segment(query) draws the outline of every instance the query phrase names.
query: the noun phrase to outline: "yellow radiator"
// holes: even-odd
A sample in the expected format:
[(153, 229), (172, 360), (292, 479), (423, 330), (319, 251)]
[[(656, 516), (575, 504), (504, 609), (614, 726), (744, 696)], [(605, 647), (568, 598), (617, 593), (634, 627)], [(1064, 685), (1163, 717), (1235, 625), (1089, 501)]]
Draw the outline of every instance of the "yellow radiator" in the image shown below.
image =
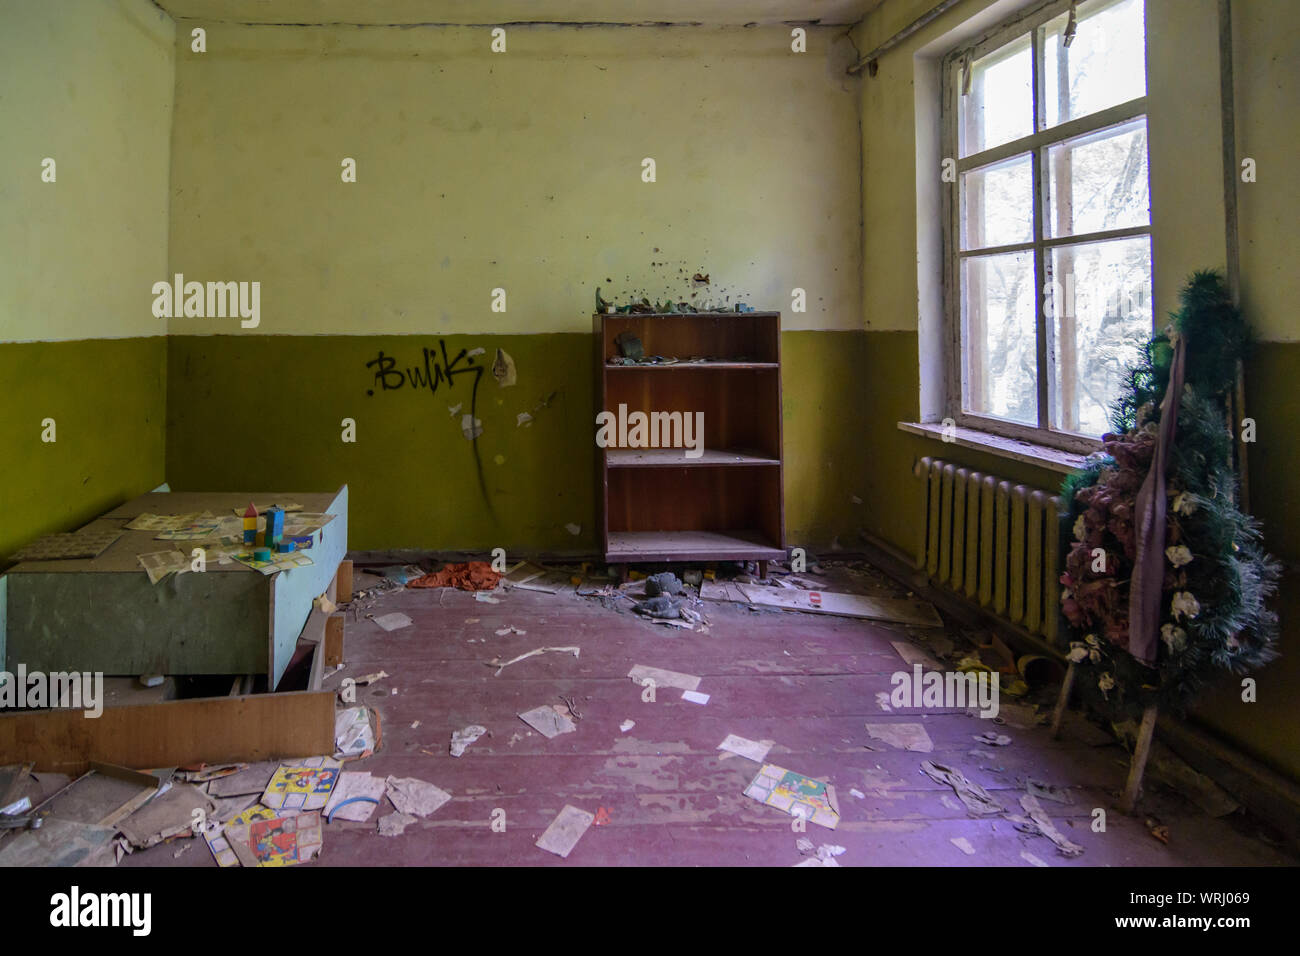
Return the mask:
[(1061, 499), (1053, 494), (926, 456), (915, 463), (914, 474), (926, 484), (925, 506), (920, 528), (917, 567), (925, 570), (931, 581), (947, 586), (1027, 630), (1055, 640), (1059, 618), (1060, 528)]

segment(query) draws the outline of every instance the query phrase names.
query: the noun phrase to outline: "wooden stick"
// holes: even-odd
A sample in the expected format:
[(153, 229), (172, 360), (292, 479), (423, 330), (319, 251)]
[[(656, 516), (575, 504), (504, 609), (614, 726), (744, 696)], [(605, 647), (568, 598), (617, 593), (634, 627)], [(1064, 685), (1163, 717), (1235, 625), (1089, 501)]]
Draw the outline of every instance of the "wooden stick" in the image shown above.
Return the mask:
[(1157, 708), (1154, 704), (1147, 707), (1143, 715), (1132, 758), (1122, 806), (1123, 811), (1128, 814), (1133, 813), (1140, 794), (1145, 767), (1150, 752), (1157, 715)]
[(1051, 736), (1054, 740), (1059, 738), (1063, 721), (1064, 714), (1067, 709), (1076, 675), (1076, 664), (1071, 660), (1067, 670), (1053, 715), (1051, 726)]

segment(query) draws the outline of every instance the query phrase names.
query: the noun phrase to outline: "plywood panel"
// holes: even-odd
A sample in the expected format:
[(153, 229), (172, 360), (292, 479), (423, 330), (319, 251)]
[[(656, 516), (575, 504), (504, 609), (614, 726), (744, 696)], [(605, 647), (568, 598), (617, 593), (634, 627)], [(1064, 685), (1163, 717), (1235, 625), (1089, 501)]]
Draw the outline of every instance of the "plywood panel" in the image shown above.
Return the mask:
[(78, 774), (88, 769), (91, 759), (135, 769), (185, 765), (200, 762), (247, 762), (333, 753), (334, 743), (334, 692), (301, 692), (171, 701), (157, 704), (105, 708), (100, 718), (88, 719), (81, 710), (46, 710), (0, 715), (0, 764), (34, 761), (38, 771)]

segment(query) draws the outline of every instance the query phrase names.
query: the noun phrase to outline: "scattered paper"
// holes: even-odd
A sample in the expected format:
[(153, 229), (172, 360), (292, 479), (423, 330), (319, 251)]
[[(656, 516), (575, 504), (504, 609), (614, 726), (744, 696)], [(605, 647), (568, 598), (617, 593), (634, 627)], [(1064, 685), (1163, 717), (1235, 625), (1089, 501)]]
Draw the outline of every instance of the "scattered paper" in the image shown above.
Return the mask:
[(987, 745), (1000, 747), (1012, 744), (1012, 738), (1006, 735), (1002, 735), (992, 731), (979, 735), (973, 735), (973, 739)]
[(1021, 857), (1032, 865), (1038, 867), (1047, 867), (1050, 865), (1035, 855), (1027, 851), (1022, 851), (1020, 855)]
[(577, 843), (596, 819), (593, 814), (567, 804), (536, 842), (535, 846), (566, 859)]
[(272, 777), (261, 799), (262, 804), (270, 809), (303, 811), (318, 810), (326, 805), (339, 773), (339, 762), (330, 758), (314, 758), (297, 764), (281, 766)]
[(926, 670), (942, 670), (942, 665), (929, 654), (909, 642), (899, 641), (891, 641), (890, 643), (909, 668), (913, 668), (916, 664), (920, 664)]
[(415, 778), (397, 778), (389, 775), (386, 779), (389, 799), (398, 812), (423, 817), (432, 814), (451, 799), (451, 794), (434, 785)]
[(865, 793), (855, 788), (850, 788), (850, 794), (854, 797), (858, 799), (865, 799)]
[(486, 592), (475, 592), (475, 600), (483, 603), (496, 604), (501, 603), (499, 599)]
[(954, 838), (950, 838), (950, 842), (959, 849), (966, 855), (975, 855), (975, 849), (965, 837), (958, 837)]
[(326, 822), (338, 819), (364, 823), (369, 820), (384, 797), (387, 785), (384, 779), (365, 772), (342, 771), (324, 810)]
[(626, 733), (635, 727), (635, 722), (629, 719), (622, 721), (620, 728), (620, 732)]
[(982, 787), (968, 780), (960, 770), (924, 760), (920, 766), (922, 771), (936, 782), (950, 786), (971, 814), (975, 816), (1005, 813), (1005, 808)]
[(273, 552), (269, 560), (257, 560), (251, 551), (243, 551), (232, 555), (236, 561), (265, 575), (269, 575), (294, 568), (310, 566), (314, 564), (313, 560), (305, 554), (297, 551), (287, 553)]
[(892, 712), (892, 708), (890, 704), (890, 692), (880, 692), (876, 694), (876, 702), (879, 708), (885, 712)]
[(368, 751), (373, 752), (375, 745), (374, 733), (371, 727), (368, 709), (362, 705), (338, 711), (335, 718), (335, 731), (336, 755), (345, 756), (361, 755)]
[(773, 741), (754, 741), (730, 733), (717, 748), (746, 758), (762, 764), (769, 751), (773, 745)]
[(470, 745), (486, 733), (486, 728), (480, 725), (470, 725), (462, 729), (453, 732), (450, 744), (450, 755), (457, 758), (462, 755)]
[(183, 572), (188, 570), (190, 566), (190, 560), (183, 552), (176, 550), (171, 550), (138, 555), (137, 559), (146, 572), (151, 584), (156, 585), (164, 578), (175, 572)]
[(508, 634), (516, 634), (523, 635), (527, 633), (525, 630), (514, 626), (509, 626), (495, 631), (496, 636), (504, 636)]
[(681, 698), (690, 702), (702, 705), (707, 704), (711, 695), (693, 691), (684, 691)]
[[(177, 515), (159, 515), (147, 513), (139, 515), (130, 521), (126, 526), (127, 530), (140, 531), (172, 531), (187, 527), (205, 518), (215, 523), (217, 517), (203, 512), (195, 512)], [(242, 515), (242, 510), (237, 513)]]
[(483, 432), (482, 424), (481, 420), (469, 414), (464, 414), (461, 420), (461, 429), (464, 436), (467, 440), (473, 440), (481, 436)]
[(122, 536), (123, 531), (114, 529), (105, 531), (86, 530), (68, 533), (59, 533), (42, 536), (11, 557), (15, 561), (31, 561), (88, 558), (92, 559), (98, 556)]
[(1057, 829), (1041, 806), (1036, 797), (1031, 794), (1027, 794), (1020, 797), (1021, 805), (1028, 815), (1028, 819), (1018, 816), (1008, 815), (1008, 819), (1020, 830), (1045, 836), (1054, 844), (1062, 855), (1069, 857), (1077, 857), (1085, 851), (1083, 847), (1071, 841)]
[(373, 618), (374, 622), (385, 631), (389, 632), (409, 626), (413, 623), (412, 619), (404, 613), (398, 612), (394, 612), (379, 617)]
[(885, 742), (896, 748), (916, 752), (933, 753), (933, 743), (923, 725), (919, 723), (869, 723), (864, 726), (871, 737)]
[(322, 847), (322, 831), (319, 811), (312, 811), (258, 820), (245, 824), (230, 824), (225, 829), (225, 837), (243, 866), (286, 866), (311, 861)]
[(547, 739), (551, 739), (561, 734), (577, 731), (574, 721), (565, 716), (560, 714), (550, 705), (544, 705), (517, 715), (528, 725), (544, 735)]
[(494, 676), (498, 676), (504, 668), (531, 657), (549, 652), (571, 653), (576, 659), (580, 653), (580, 647), (576, 646), (552, 647), (547, 646), (538, 648), (518, 656), (508, 661), (501, 662), (499, 658), (488, 662), (490, 666), (497, 666)]
[(573, 536), (578, 536), (581, 532), (581, 526), (574, 523), (569, 523), (565, 525), (566, 530)]
[(406, 828), (416, 822), (417, 818), (406, 813), (396, 812), (380, 818), (378, 822), (378, 831), (380, 835), (389, 837), (402, 835)]
[(744, 792), (748, 796), (765, 804), (831, 829), (838, 825), (839, 813), (834, 788), (827, 784), (774, 765), (764, 765)]
[(226, 821), (224, 825), (213, 825), (203, 837), (219, 867), (232, 867), (241, 865), (240, 859), (231, 845), (225, 831), (227, 826), (245, 826), (259, 820), (276, 819), (276, 812), (258, 804), (254, 804)]
[(627, 675), (634, 683), (644, 686), (648, 678), (657, 687), (671, 687), (687, 691), (694, 691), (698, 688), (701, 678), (694, 676), (643, 665), (635, 665)]

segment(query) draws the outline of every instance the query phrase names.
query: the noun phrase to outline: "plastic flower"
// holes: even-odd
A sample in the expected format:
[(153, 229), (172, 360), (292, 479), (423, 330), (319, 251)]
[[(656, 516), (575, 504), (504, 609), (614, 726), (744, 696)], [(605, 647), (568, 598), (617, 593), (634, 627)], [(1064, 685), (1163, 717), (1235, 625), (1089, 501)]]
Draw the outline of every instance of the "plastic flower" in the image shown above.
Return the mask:
[(1174, 568), (1180, 568), (1190, 563), (1193, 559), (1193, 555), (1189, 548), (1183, 545), (1178, 545), (1167, 548), (1165, 552), (1167, 558)]
[(1182, 515), (1189, 515), (1193, 513), (1197, 510), (1197, 505), (1194, 497), (1185, 492), (1180, 492), (1174, 499), (1172, 506), (1175, 513)]
[(1077, 518), (1073, 526), (1073, 535), (1076, 540), (1083, 541), (1086, 535), (1085, 518), (1081, 513)]
[(1171, 608), (1175, 621), (1181, 620), (1185, 617), (1189, 619), (1195, 618), (1199, 614), (1200, 608), (1199, 603), (1191, 593), (1186, 591), (1181, 591), (1174, 593), (1171, 604)]
[(1071, 649), (1066, 658), (1072, 663), (1080, 663), (1089, 657), (1089, 651), (1087, 646), (1079, 642), (1071, 642)]
[(1186, 646), (1187, 635), (1185, 630), (1171, 623), (1165, 623), (1161, 630), (1161, 637), (1168, 647), (1171, 653), (1181, 652)]
[(1104, 673), (1099, 677), (1098, 686), (1104, 696), (1108, 696), (1108, 692), (1116, 686), (1115, 678), (1109, 673)]

